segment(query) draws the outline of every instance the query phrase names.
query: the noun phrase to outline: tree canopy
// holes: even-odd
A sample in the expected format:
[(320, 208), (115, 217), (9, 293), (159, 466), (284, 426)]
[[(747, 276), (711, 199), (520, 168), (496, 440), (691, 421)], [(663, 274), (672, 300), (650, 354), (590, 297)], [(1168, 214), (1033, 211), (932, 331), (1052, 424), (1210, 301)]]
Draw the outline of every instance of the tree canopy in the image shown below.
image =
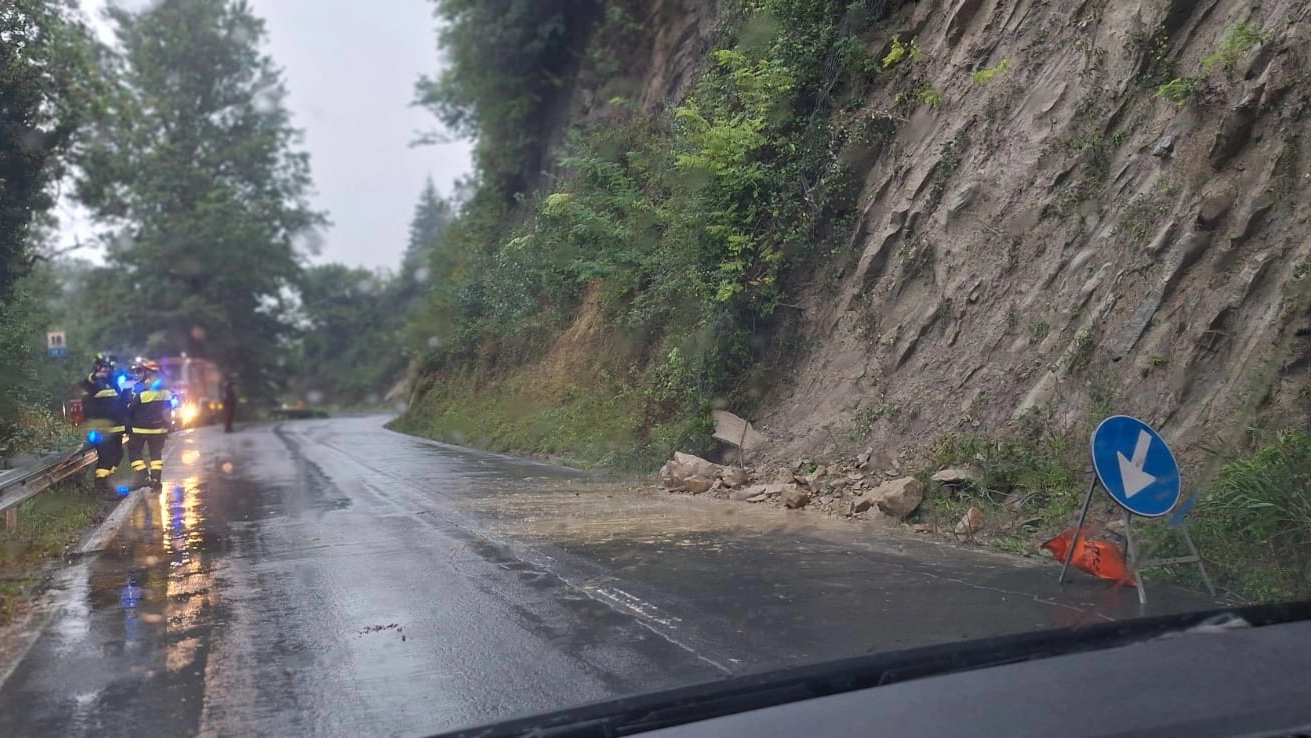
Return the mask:
[(589, 32), (604, 3), (599, 0), (433, 0), (440, 29), (438, 41), (448, 61), (440, 75), (421, 77), (416, 86), (415, 103), (432, 111), (451, 132), (476, 139), (475, 160), (484, 183), (509, 201), (528, 192), (545, 159), (545, 136), (553, 122), (552, 110), (565, 98), (561, 93)]
[(84, 172), (77, 193), (113, 231), (107, 254), (114, 278), (104, 280), (105, 302), (114, 305), (119, 316), (117, 341), (156, 352), (184, 352), (216, 359), (229, 370), (239, 373), (249, 391), (272, 387), (274, 362), (292, 334), (285, 305), (301, 274), (299, 244), (307, 232), (326, 221), (306, 204), (311, 185), (308, 156), (298, 149), (301, 134), (290, 123), (280, 72), (260, 49), (265, 27), (245, 0), (163, 0), (136, 14), (112, 5), (108, 12), (122, 53), (109, 60), (117, 84), (113, 100), (118, 113), (104, 122), (82, 160)]
[(6, 301), (15, 282), (33, 266), (32, 227), (54, 203), (54, 188), (66, 170), (67, 156), (76, 141), (76, 134), (95, 111), (99, 86), (94, 63), (95, 50), (87, 27), (67, 4), (43, 0), (7, 0), (0, 8), (0, 303)]

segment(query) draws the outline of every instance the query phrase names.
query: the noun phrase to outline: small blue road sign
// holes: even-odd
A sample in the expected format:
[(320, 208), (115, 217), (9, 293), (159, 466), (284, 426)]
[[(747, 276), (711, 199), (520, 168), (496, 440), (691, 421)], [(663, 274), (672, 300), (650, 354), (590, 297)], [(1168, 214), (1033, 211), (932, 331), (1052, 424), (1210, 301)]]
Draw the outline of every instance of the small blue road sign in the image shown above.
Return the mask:
[(1091, 455), (1096, 474), (1112, 498), (1129, 512), (1146, 517), (1164, 516), (1173, 509), (1180, 498), (1181, 486), (1179, 467), (1169, 447), (1151, 427), (1136, 418), (1120, 415), (1107, 418), (1098, 425), (1091, 438)]
[(61, 358), (67, 355), (67, 347), (64, 331), (52, 331), (47, 333), (48, 356), (56, 358)]

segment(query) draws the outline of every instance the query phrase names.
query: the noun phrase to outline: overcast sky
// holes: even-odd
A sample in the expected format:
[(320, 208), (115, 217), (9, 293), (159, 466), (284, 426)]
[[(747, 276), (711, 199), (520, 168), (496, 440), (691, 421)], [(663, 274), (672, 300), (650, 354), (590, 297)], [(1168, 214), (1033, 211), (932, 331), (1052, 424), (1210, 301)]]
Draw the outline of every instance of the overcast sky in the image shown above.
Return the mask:
[[(441, 194), (450, 194), (454, 181), (470, 170), (470, 145), (464, 141), (410, 149), (416, 131), (435, 128), (435, 118), (425, 110), (409, 107), (417, 77), (436, 71), (438, 63), (431, 0), (250, 0), (255, 12), (266, 21), (267, 52), (282, 69), (295, 125), (303, 130), (316, 188), (314, 206), (327, 211), (334, 225), (324, 234), (322, 250), (315, 262), (336, 261), (359, 266), (397, 268), (406, 242), (409, 221), (425, 178), (431, 175)], [(82, 0), (85, 11), (104, 29), (98, 15), (106, 0)], [(147, 0), (119, 0), (128, 8), (143, 6)]]

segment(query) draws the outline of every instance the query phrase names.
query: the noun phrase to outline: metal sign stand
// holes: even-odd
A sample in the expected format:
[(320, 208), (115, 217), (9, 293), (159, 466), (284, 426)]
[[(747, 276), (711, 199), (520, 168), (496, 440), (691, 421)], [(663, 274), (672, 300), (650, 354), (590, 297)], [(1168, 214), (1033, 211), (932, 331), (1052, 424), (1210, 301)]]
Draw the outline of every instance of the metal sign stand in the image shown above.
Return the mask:
[(1094, 473), (1086, 494), (1075, 529), (1074, 536), (1065, 557), (1059, 580), (1061, 584), (1065, 583), (1067, 573), (1083, 529), (1097, 482), (1096, 474)]
[[(1130, 558), (1129, 563), (1133, 568), (1140, 593), (1144, 592), (1138, 572), (1141, 568), (1195, 563), (1198, 567), (1200, 575), (1211, 597), (1216, 597), (1216, 591), (1213, 583), (1206, 571), (1198, 550), (1193, 541), (1187, 527), (1185, 517), (1200, 494), (1195, 492), (1191, 497), (1178, 506), (1166, 530), (1179, 529), (1188, 550), (1188, 555), (1182, 556), (1150, 559), (1137, 563), (1132, 543), (1132, 538), (1128, 538), (1130, 550)], [(1125, 510), (1126, 522), (1126, 536), (1129, 532), (1129, 513)], [(1139, 597), (1145, 603), (1145, 593)]]
[[(1131, 527), (1133, 515), (1121, 506), (1126, 542), (1126, 564), (1133, 575), (1141, 605), (1146, 605), (1146, 593), (1140, 570), (1145, 567), (1196, 563), (1206, 588), (1212, 597), (1216, 597), (1216, 590), (1204, 567), (1201, 557), (1188, 531), (1184, 517), (1191, 508), (1197, 497), (1197, 493), (1180, 505), (1168, 526), (1170, 530), (1179, 529), (1190, 554), (1186, 556), (1160, 558), (1138, 561), (1138, 553)], [(1071, 543), (1064, 559), (1059, 581), (1064, 584), (1077, 545), (1082, 535), (1090, 505), (1097, 486), (1097, 477), (1095, 473), (1089, 485)]]

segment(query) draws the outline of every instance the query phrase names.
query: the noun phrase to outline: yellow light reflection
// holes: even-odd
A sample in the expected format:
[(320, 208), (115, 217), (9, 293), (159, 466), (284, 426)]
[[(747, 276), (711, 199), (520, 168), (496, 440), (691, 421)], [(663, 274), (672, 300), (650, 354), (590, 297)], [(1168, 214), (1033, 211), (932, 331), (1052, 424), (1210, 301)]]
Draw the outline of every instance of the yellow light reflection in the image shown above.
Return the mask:
[(181, 459), (182, 463), (189, 466), (194, 464), (200, 459), (200, 452), (196, 449), (187, 449), (182, 452)]
[(189, 476), (179, 480), (170, 480), (158, 497), (162, 534), (162, 546), (166, 553), (165, 607), (161, 622), (173, 637), (168, 648), (164, 667), (171, 672), (194, 668), (199, 640), (193, 633), (206, 609), (214, 604), (213, 581), (198, 547), (203, 539), (203, 514), (199, 476)]
[(199, 476), (189, 476), (180, 483), (165, 485), (158, 495), (162, 537), (165, 550), (169, 552), (184, 551), (195, 536), (196, 529), (201, 520), (199, 493)]
[(180, 671), (189, 666), (195, 661), (196, 652), (200, 644), (200, 639), (192, 637), (182, 640), (170, 646), (167, 656), (166, 665), (167, 670), (171, 672)]

